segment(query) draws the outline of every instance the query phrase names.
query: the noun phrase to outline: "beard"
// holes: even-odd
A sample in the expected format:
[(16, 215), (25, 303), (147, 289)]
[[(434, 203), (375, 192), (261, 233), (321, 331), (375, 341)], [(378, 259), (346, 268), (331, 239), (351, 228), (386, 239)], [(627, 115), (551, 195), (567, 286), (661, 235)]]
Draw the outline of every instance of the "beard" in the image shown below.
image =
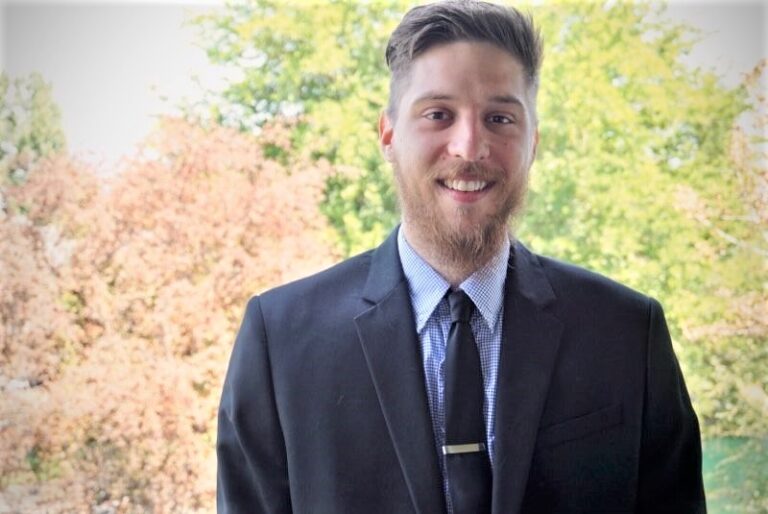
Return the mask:
[(528, 179), (527, 169), (524, 173), (511, 175), (503, 169), (492, 169), (475, 163), (455, 165), (445, 170), (436, 168), (425, 171), (423, 180), (434, 182), (438, 177), (443, 180), (471, 176), (475, 180), (494, 182), (494, 187), (504, 190), (504, 195), (491, 214), (479, 220), (470, 221), (474, 209), (473, 205), (456, 205), (454, 215), (445, 216), (436, 203), (420, 197), (416, 188), (404, 178), (399, 163), (395, 162), (394, 166), (399, 202), (404, 222), (427, 247), (432, 254), (444, 265), (457, 270), (476, 270), (487, 262), (502, 246), (507, 238), (511, 236), (510, 221), (522, 211), (525, 203)]

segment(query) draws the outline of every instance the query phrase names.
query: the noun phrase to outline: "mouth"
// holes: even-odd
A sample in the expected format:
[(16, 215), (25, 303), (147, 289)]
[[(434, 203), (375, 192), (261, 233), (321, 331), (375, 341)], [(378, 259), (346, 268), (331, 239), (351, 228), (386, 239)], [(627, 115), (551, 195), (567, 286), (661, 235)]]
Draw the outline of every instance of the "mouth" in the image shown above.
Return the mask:
[(483, 180), (449, 179), (436, 180), (440, 188), (452, 200), (461, 204), (471, 204), (478, 201), (486, 196), (495, 183)]
[(462, 192), (478, 192), (486, 189), (491, 185), (488, 181), (474, 180), (439, 180), (440, 185), (453, 191)]

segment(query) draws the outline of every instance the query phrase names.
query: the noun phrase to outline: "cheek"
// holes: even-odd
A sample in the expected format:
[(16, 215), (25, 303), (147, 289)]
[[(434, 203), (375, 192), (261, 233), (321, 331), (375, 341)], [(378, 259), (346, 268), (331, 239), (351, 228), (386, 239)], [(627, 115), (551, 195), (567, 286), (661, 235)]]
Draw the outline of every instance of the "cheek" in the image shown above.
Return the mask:
[(519, 141), (508, 141), (499, 147), (499, 152), (498, 156), (500, 161), (504, 163), (504, 167), (512, 171), (518, 170), (522, 167), (525, 167), (530, 159), (530, 154), (529, 147), (526, 143)]
[(413, 180), (418, 180), (421, 176), (434, 171), (447, 156), (439, 138), (414, 131), (401, 131), (393, 141), (390, 162), (394, 159), (400, 164), (407, 173), (417, 175)]
[(429, 131), (416, 130), (412, 130), (405, 133), (401, 134), (402, 139), (400, 142), (403, 148), (407, 148), (408, 153), (416, 160), (425, 160), (433, 157), (439, 153), (444, 144), (440, 135)]

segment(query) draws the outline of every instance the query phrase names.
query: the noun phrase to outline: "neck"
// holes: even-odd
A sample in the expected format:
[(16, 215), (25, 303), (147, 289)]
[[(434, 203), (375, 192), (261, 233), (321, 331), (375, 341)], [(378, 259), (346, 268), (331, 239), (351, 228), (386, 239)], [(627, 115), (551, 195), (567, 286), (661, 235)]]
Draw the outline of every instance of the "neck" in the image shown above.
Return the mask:
[(403, 220), (401, 228), (408, 243), (419, 255), (424, 260), (444, 278), (449, 282), (452, 288), (456, 288), (476, 271), (486, 265), (496, 253), (500, 251), (508, 238), (508, 233), (502, 230), (474, 252), (459, 252), (452, 248), (447, 248), (425, 237)]

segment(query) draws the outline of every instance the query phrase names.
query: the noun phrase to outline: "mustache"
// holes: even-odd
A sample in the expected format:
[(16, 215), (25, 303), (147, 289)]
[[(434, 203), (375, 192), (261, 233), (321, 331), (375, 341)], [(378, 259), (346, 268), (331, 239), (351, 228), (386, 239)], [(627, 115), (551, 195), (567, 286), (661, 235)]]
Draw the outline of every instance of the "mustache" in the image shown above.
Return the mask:
[(433, 176), (442, 180), (455, 180), (461, 178), (466, 178), (470, 177), (479, 180), (483, 180), (503, 176), (503, 170), (484, 165), (476, 162), (456, 162), (440, 167), (436, 167), (433, 171)]

